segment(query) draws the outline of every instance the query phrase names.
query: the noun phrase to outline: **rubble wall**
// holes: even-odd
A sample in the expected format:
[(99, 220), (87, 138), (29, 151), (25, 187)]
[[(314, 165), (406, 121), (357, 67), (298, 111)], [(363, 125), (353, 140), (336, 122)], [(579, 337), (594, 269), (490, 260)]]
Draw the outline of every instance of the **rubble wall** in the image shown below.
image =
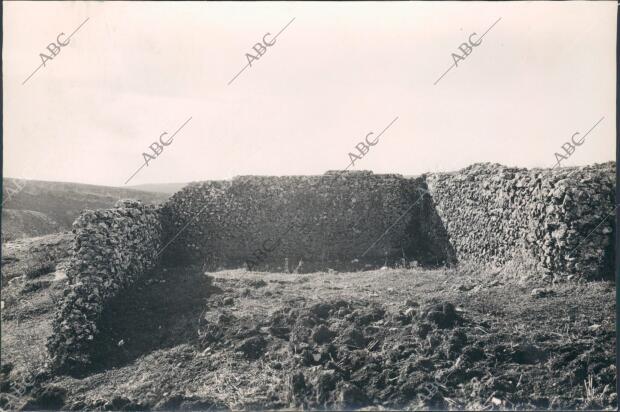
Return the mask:
[(577, 168), (541, 169), (523, 169), (506, 167), (496, 164), (476, 164), (456, 172), (427, 175), (427, 183), (438, 212), (444, 224), (459, 261), (465, 260), (501, 266), (518, 255), (528, 257), (550, 272), (573, 274), (590, 278), (613, 278), (615, 222), (615, 162)]
[(329, 172), (321, 176), (241, 176), (228, 181), (210, 181), (191, 184), (173, 196), (163, 207), (165, 232), (175, 240), (166, 248), (165, 259), (189, 262), (205, 262), (211, 269), (248, 265), (253, 269), (294, 270), (301, 261), (303, 270), (334, 268), (360, 268), (372, 264), (391, 264), (402, 259), (436, 265), (448, 263), (452, 259), (444, 231), (436, 227), (440, 220), (436, 214), (422, 178), (410, 179), (394, 174), (376, 175), (369, 172)]
[(162, 234), (159, 210), (152, 206), (148, 206), (134, 200), (121, 200), (111, 209), (82, 212), (73, 224), (74, 242), (73, 252), (67, 271), (70, 285), (65, 291), (64, 299), (53, 323), (53, 333), (47, 342), (52, 361), (53, 368), (58, 371), (72, 372), (88, 366), (91, 347), (97, 333), (97, 321), (106, 303), (156, 264), (162, 244)]

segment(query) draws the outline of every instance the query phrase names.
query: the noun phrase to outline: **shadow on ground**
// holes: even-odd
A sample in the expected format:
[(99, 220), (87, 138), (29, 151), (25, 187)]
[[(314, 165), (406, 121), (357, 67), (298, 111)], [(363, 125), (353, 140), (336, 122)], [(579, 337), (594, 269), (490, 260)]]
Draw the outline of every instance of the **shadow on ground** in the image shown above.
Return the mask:
[(100, 331), (93, 346), (93, 366), (89, 373), (126, 365), (139, 357), (159, 349), (172, 347), (185, 343), (194, 343), (197, 338), (197, 323), (206, 301), (213, 294), (221, 293), (221, 290), (211, 284), (211, 278), (205, 275), (199, 268), (192, 267), (184, 268), (161, 268), (146, 276), (142, 280), (120, 294), (107, 305), (98, 324)]

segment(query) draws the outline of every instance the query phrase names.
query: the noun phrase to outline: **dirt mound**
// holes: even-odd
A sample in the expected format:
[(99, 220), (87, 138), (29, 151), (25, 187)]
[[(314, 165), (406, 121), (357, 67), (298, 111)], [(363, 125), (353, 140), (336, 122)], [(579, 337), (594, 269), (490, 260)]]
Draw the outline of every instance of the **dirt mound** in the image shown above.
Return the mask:
[[(246, 288), (252, 282), (245, 279), (218, 279), (225, 293), (209, 301), (200, 321), (200, 348), (211, 353), (232, 351), (237, 362), (259, 365), (279, 377), (281, 383), (271, 388), (260, 408), (352, 409), (357, 408), (419, 409), (490, 408), (548, 408), (610, 405), (615, 402), (614, 386), (613, 348), (608, 344), (614, 331), (579, 327), (579, 341), (567, 341), (541, 331), (528, 331), (520, 327), (513, 331), (496, 323), (496, 316), (508, 316), (500, 307), (488, 306), (488, 298), (464, 310), (462, 296), (450, 301), (440, 295), (427, 299), (382, 300), (338, 297), (317, 300), (283, 294), (280, 302), (266, 302), (268, 313), (247, 311), (244, 301), (272, 300), (278, 293), (277, 287), (306, 288), (306, 282), (270, 281), (268, 287)], [(575, 397), (588, 379), (594, 379), (591, 399)], [(571, 389), (561, 396), (553, 395), (558, 385)], [(557, 368), (552, 377), (541, 373), (549, 367)], [(579, 346), (591, 341), (593, 348)]]
[[(285, 370), (292, 371), (286, 380), (288, 400), (292, 406), (308, 408), (354, 408), (377, 405), (400, 408), (420, 400), (425, 383), (433, 381), (436, 373), (454, 372), (454, 365), (463, 365), (472, 360), (480, 360), (484, 355), (480, 348), (468, 343), (467, 334), (457, 326), (464, 322), (454, 305), (449, 302), (431, 304), (421, 308), (416, 302), (405, 301), (397, 311), (386, 309), (383, 305), (363, 300), (349, 301), (338, 299), (314, 303), (287, 302), (257, 324), (250, 318), (238, 318), (227, 310), (226, 296), (210, 302), (211, 309), (224, 307), (224, 311), (208, 310), (201, 316), (199, 333), (203, 349), (216, 350), (232, 346), (235, 352), (248, 360), (274, 361), (274, 354), (285, 352)], [(451, 378), (455, 381), (461, 382), (471, 376), (459, 369)], [(463, 349), (467, 346), (469, 355), (462, 356)]]
[(418, 314), (418, 305), (413, 302), (405, 302), (397, 312), (389, 312), (381, 305), (363, 301), (348, 302), (340, 300), (315, 304), (298, 309), (285, 309), (272, 319), (281, 331), (284, 326), (282, 320), (287, 319), (291, 331), (288, 341), (289, 350), (293, 356), (293, 368), (298, 371), (291, 375), (290, 384), (291, 401), (298, 407), (317, 408), (357, 408), (373, 405), (400, 408), (418, 400), (418, 394), (423, 394), (423, 385), (433, 379), (431, 365), (440, 366), (456, 359), (467, 339), (465, 333), (453, 327), (461, 320), (452, 303), (430, 305)]

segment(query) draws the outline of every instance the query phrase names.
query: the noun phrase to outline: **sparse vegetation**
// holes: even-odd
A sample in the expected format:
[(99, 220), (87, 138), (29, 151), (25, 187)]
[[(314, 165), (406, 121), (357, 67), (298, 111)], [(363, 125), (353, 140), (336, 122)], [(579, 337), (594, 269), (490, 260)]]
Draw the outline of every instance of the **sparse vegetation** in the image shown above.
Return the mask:
[[(24, 279), (25, 283), (48, 281), (22, 296), (3, 316), (3, 362), (9, 361), (15, 370), (40, 372), (40, 382), (25, 394), (23, 402), (40, 407), (54, 403), (70, 409), (211, 409), (343, 408), (354, 407), (426, 409), (433, 408), (478, 409), (615, 409), (617, 402), (615, 391), (615, 365), (614, 284), (610, 282), (556, 283), (525, 278), (518, 284), (510, 274), (498, 274), (498, 268), (480, 273), (465, 265), (449, 269), (392, 269), (351, 273), (321, 272), (302, 275), (235, 270), (205, 274), (198, 267), (160, 268), (115, 299), (102, 315), (94, 368), (78, 378), (48, 375), (40, 363), (28, 363), (44, 350), (44, 339), (50, 332), (54, 297), (61, 296), (65, 280), (53, 281), (51, 273), (36, 279)], [(534, 288), (548, 288), (554, 293), (536, 298), (529, 293)], [(420, 397), (428, 383), (436, 386), (432, 398)], [(3, 381), (4, 388), (18, 376), (12, 371)]]
[(71, 233), (61, 233), (26, 239), (22, 239), (4, 244), (2, 250), (2, 278), (4, 282), (17, 277), (25, 277), (32, 279), (48, 274), (55, 271), (60, 262), (66, 261), (69, 257), (71, 252), (73, 237)]
[(25, 276), (30, 279), (33, 279), (52, 272), (56, 269), (57, 262), (57, 258), (48, 251), (44, 251), (35, 258), (33, 262), (28, 268), (25, 273)]

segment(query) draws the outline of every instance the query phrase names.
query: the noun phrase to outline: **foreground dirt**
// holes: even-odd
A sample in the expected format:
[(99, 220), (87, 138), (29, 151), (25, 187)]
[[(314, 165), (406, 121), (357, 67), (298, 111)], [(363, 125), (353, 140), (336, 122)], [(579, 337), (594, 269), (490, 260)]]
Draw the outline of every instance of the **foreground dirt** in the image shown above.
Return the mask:
[(196, 268), (170, 268), (157, 271), (114, 301), (103, 316), (94, 367), (79, 377), (53, 376), (46, 372), (45, 340), (49, 334), (53, 313), (67, 281), (54, 272), (12, 283), (1, 294), (19, 297), (3, 307), (2, 319), (1, 405), (5, 408), (131, 410), (279, 409), (352, 409), (616, 409), (615, 330), (615, 285), (607, 282), (544, 284), (488, 273), (452, 270), (393, 269), (353, 273), (316, 273), (302, 275), (229, 271), (205, 274)]

